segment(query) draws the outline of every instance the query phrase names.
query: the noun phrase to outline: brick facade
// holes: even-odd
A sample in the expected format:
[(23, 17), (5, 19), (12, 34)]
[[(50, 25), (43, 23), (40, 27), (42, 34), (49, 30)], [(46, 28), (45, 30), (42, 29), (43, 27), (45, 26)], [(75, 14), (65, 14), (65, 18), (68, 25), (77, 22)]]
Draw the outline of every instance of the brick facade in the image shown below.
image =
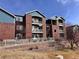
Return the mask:
[[(19, 30), (17, 31), (17, 29), (16, 29), (16, 35), (18, 31), (19, 31), (20, 34), (22, 34), (22, 32), (24, 33), (24, 37), (20, 39), (32, 39), (33, 38), (33, 35), (39, 35), (40, 36), (40, 38), (46, 38), (46, 18), (43, 16), (38, 12), (37, 11), (32, 12), (32, 14), (30, 13), (30, 14), (28, 13), (28, 14), (26, 14), (24, 16), (16, 15), (16, 17), (18, 17), (18, 18), (23, 18), (23, 21), (20, 21), (20, 19), (17, 19), (18, 21), (16, 21), (16, 27), (17, 27), (17, 25), (22, 25), (23, 26), (23, 29), (24, 31), (21, 30), (20, 32)], [(33, 26), (37, 26), (39, 30), (39, 27), (41, 27), (42, 28), (42, 32), (41, 31), (39, 32), (40, 31), (32, 32), (33, 28), (32, 28)], [(32, 23), (33, 22), (33, 18), (36, 18), (39, 22), (34, 23), (34, 24)], [(41, 21), (39, 21), (41, 19)], [(40, 22), (42, 22), (40, 23)], [(40, 25), (41, 24), (41, 25)]]
[(43, 31), (43, 37), (46, 38), (46, 18), (42, 18), (43, 20), (42, 19), (43, 29), (42, 28)]
[[(62, 17), (54, 16), (55, 18), (50, 19), (46, 20), (46, 25), (47, 35), (46, 33), (47, 37), (50, 37), (54, 39), (60, 39), (65, 40), (66, 38), (66, 34), (65, 25), (65, 21)], [(62, 34), (62, 38), (61, 36)]]
[(0, 39), (14, 39), (15, 37), (15, 24), (13, 23), (0, 23)]
[(32, 16), (28, 15), (26, 15), (24, 16), (25, 20), (24, 18), (25, 22), (25, 31), (26, 35), (25, 33), (26, 38), (32, 38)]
[[(54, 39), (59, 39), (59, 30), (57, 25), (52, 25), (52, 35)], [(56, 29), (56, 33), (55, 31)]]

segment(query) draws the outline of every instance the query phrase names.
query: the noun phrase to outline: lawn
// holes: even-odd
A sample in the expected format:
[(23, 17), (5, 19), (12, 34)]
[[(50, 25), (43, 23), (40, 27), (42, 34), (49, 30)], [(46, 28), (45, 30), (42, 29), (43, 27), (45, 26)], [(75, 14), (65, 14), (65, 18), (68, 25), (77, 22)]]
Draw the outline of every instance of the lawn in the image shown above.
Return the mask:
[(42, 51), (38, 52), (32, 51), (27, 51), (23, 50), (25, 51), (18, 49), (14, 49), (16, 50), (0, 50), (0, 59), (56, 59), (56, 56), (54, 55), (59, 55), (60, 54), (64, 56), (64, 59), (79, 59), (79, 51), (66, 50), (60, 51)]

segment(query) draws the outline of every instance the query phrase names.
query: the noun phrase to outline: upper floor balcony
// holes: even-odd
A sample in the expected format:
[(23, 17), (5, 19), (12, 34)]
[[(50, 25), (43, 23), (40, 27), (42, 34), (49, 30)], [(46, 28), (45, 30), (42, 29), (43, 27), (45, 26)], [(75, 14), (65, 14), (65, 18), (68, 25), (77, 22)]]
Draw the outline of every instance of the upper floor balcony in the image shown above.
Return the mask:
[(32, 29), (32, 33), (43, 33), (42, 29)]
[(59, 26), (59, 31), (60, 33), (64, 33), (64, 27), (63, 26)]
[(58, 20), (59, 26), (63, 26), (64, 25), (64, 21), (60, 19)]
[(24, 33), (24, 29), (23, 25), (17, 25), (16, 28), (16, 32)]
[(64, 26), (64, 24), (63, 23), (59, 23), (59, 26)]
[(42, 26), (42, 19), (38, 18), (32, 18), (32, 24)]
[(60, 33), (64, 33), (64, 30), (59, 30)]

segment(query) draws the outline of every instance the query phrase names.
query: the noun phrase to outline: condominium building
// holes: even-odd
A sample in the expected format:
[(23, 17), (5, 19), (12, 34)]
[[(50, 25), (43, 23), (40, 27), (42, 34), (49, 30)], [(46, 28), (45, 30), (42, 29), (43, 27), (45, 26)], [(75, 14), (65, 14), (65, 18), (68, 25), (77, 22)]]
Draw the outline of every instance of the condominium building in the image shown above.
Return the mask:
[(14, 38), (19, 39), (24, 39), (29, 38), (27, 39), (36, 38), (46, 38), (46, 17), (38, 11), (36, 10), (29, 12), (22, 16), (20, 15), (14, 15), (8, 12), (2, 8), (0, 8), (0, 39), (16, 39)]
[(50, 18), (51, 19), (46, 20), (46, 25), (47, 35), (46, 33), (47, 37), (50, 37), (54, 39), (66, 39), (66, 35), (65, 26), (65, 21), (63, 17), (54, 16)]
[(22, 38), (20, 39), (25, 38), (30, 38), (28, 39), (33, 38), (46, 38), (46, 17), (43, 15), (38, 11), (34, 10), (34, 11), (29, 12), (24, 15), (25, 16), (16, 15), (16, 38)]
[(65, 21), (63, 17), (60, 17), (56, 16), (51, 18), (47, 20), (46, 21), (46, 17), (40, 12), (36, 10), (28, 12), (24, 15), (20, 16), (22, 15), (14, 15), (1, 8), (0, 9), (0, 39), (16, 39), (14, 38), (19, 39), (30, 39), (34, 38), (32, 39), (42, 38), (46, 38), (50, 37), (56, 39), (66, 39), (66, 34), (65, 25)]

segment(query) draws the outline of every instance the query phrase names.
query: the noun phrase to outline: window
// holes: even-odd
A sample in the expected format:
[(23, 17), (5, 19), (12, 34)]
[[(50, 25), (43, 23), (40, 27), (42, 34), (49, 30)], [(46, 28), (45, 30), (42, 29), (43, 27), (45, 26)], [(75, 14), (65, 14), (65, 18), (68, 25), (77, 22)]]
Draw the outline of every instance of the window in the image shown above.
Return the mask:
[(42, 25), (41, 27), (38, 28), (41, 29), (42, 29)]
[(16, 21), (18, 21), (22, 22), (23, 20), (23, 18), (22, 17), (18, 17), (17, 16)]
[(42, 27), (40, 27), (37, 29), (41, 32), (42, 31)]
[(16, 36), (17, 39), (22, 39), (23, 35), (21, 33), (17, 33)]
[(57, 21), (56, 20), (52, 20), (52, 24), (55, 25), (57, 24)]
[(59, 23), (63, 23), (63, 20), (59, 19)]
[(46, 24), (51, 24), (51, 20), (49, 19), (50, 20), (46, 20)]
[(42, 19), (40, 17), (39, 19), (39, 23), (42, 23)]
[(63, 26), (59, 26), (59, 30), (63, 30)]
[(56, 32), (56, 29), (53, 31)]
[(42, 38), (43, 36), (43, 34), (39, 34), (39, 37)]
[(23, 26), (21, 25), (17, 25), (17, 30), (23, 30)]
[(64, 37), (64, 33), (60, 33), (60, 37)]
[(32, 38), (34, 38), (34, 34), (32, 34)]

